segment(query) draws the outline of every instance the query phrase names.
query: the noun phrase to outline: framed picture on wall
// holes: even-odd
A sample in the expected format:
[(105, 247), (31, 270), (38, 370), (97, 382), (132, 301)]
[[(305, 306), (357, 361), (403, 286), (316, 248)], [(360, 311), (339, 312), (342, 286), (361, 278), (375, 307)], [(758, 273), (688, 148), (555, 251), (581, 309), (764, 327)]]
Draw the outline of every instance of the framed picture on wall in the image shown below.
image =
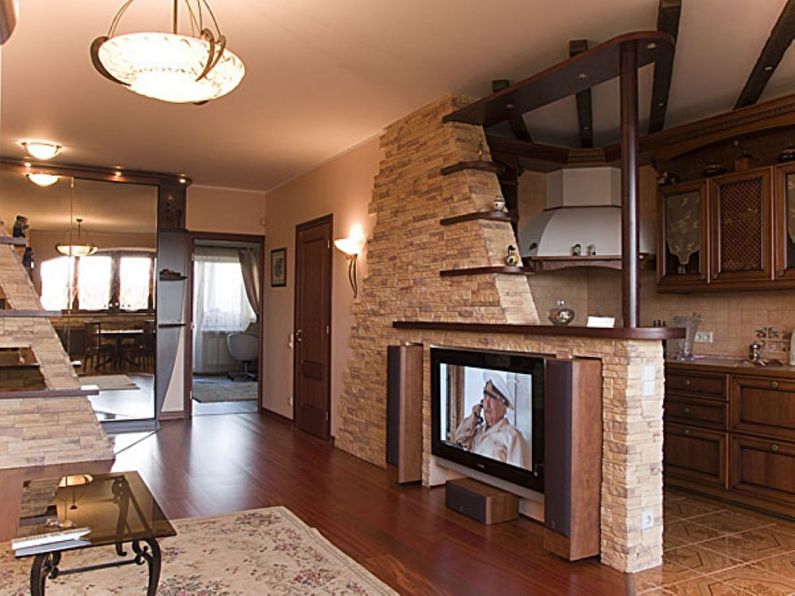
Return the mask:
[(271, 249), (271, 287), (279, 287), (286, 286), (286, 248)]

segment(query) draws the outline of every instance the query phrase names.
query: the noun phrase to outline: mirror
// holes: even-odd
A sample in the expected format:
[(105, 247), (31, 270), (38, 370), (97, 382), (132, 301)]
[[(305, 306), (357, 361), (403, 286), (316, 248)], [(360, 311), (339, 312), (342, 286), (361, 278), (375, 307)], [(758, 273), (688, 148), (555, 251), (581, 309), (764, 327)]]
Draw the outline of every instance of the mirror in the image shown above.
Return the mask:
[(61, 312), (51, 320), (85, 388), (99, 391), (89, 398), (101, 421), (125, 421), (151, 419), (156, 415), (154, 393), (156, 308), (157, 186), (86, 179), (61, 176), (50, 186), (37, 186), (17, 170), (0, 170), (0, 217), (9, 233), (21, 214), (29, 249), (24, 261), (45, 309)]

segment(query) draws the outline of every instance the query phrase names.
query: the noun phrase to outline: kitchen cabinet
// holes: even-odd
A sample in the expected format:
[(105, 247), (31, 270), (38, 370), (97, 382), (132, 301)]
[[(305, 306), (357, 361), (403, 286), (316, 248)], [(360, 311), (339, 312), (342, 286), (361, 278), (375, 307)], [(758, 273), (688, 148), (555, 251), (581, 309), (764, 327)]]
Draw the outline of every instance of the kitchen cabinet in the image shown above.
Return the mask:
[(666, 485), (708, 494), (795, 519), (795, 414), (795, 367), (761, 368), (740, 365), (735, 362), (717, 363), (670, 362), (666, 364), (666, 381), (664, 411), (664, 471)]
[(664, 287), (684, 287), (699, 286), (707, 283), (708, 249), (707, 223), (708, 219), (708, 204), (705, 181), (663, 187), (660, 191), (659, 204), (660, 231), (658, 235), (658, 283)]
[(774, 213), (775, 233), (775, 276), (776, 280), (795, 281), (795, 164), (789, 164), (776, 168), (775, 193), (776, 200)]

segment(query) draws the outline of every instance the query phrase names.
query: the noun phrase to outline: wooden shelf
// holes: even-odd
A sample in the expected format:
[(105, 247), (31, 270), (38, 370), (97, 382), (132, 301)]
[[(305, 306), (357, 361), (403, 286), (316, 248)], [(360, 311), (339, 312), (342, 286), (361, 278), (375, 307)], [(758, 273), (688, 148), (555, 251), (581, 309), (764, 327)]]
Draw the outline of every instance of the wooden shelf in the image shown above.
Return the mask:
[[(622, 257), (618, 255), (597, 255), (595, 256), (571, 256), (549, 257), (528, 257), (523, 260), (527, 268), (533, 272), (550, 271), (571, 268), (604, 268), (622, 271)], [(640, 255), (639, 262), (642, 270), (654, 270), (656, 264), (653, 256), (644, 253)]]
[(662, 327), (658, 328), (605, 328), (570, 326), (534, 325), (497, 324), (428, 321), (393, 321), (393, 327), (399, 329), (422, 330), (455, 331), (470, 333), (530, 335), (543, 336), (555, 336), (586, 337), (608, 339), (647, 340), (657, 340), (680, 339), (685, 338), (685, 330), (681, 328)]
[(496, 274), (527, 275), (533, 274), (523, 267), (497, 266), (489, 266), (487, 267), (479, 267), (443, 270), (439, 272), (441, 277), (451, 277), (473, 275)]
[(185, 327), (187, 323), (181, 322), (175, 322), (171, 323), (161, 323), (157, 325), (157, 327), (162, 329), (171, 328), (178, 328)]
[(504, 170), (503, 166), (492, 161), (478, 160), (474, 160), (470, 161), (462, 161), (452, 165), (441, 168), (441, 175), (448, 175), (457, 172), (467, 170), (476, 170), (499, 174)]
[(160, 273), (158, 277), (159, 281), (183, 281), (187, 279), (187, 276), (179, 274), (178, 275), (170, 274), (164, 274)]
[(59, 311), (38, 310), (16, 309), (0, 309), (0, 318), (48, 318), (61, 316), (61, 312)]
[(2, 235), (4, 236), (0, 236), (0, 244), (10, 245), (15, 246), (25, 247), (27, 246), (25, 238), (20, 238), (8, 236)]
[(443, 226), (447, 226), (470, 221), (482, 220), (506, 222), (512, 223), (518, 221), (518, 217), (515, 215), (501, 211), (485, 211), (481, 212), (475, 212), (441, 219), (439, 223)]
[(17, 399), (40, 398), (84, 397), (98, 395), (99, 391), (94, 389), (64, 389), (60, 390), (52, 389), (40, 389), (37, 390), (0, 391), (0, 399)]

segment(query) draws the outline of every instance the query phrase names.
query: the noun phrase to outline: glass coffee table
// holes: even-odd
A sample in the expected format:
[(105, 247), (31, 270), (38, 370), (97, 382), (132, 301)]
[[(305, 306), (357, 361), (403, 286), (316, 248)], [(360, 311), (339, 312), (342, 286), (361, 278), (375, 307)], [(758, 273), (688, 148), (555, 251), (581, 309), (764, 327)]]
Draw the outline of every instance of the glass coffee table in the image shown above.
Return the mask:
[[(30, 591), (33, 596), (44, 595), (46, 581), (60, 576), (134, 564), (148, 566), (147, 595), (155, 596), (160, 576), (161, 556), (158, 539), (176, 535), (175, 530), (136, 471), (95, 475), (80, 475), (26, 482), (23, 491), (19, 538), (74, 528), (87, 528), (91, 531), (78, 540), (17, 551), (17, 558), (33, 557), (30, 576)], [(81, 567), (61, 569), (62, 553), (69, 551), (113, 545), (119, 559)], [(30, 552), (42, 549), (47, 552)]]

